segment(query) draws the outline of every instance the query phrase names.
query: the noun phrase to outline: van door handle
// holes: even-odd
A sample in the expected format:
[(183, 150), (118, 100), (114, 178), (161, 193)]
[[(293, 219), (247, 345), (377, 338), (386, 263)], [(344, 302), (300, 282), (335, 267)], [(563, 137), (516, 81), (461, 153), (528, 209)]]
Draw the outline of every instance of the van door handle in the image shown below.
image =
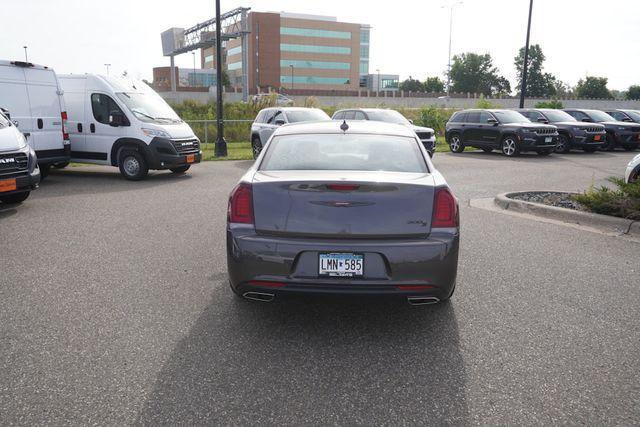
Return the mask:
[(78, 123), (77, 125), (77, 129), (79, 133), (82, 133), (83, 128), (82, 123)]
[(90, 125), (90, 131), (91, 133), (95, 133), (95, 125), (96, 124), (92, 123)]
[(37, 125), (38, 129), (42, 129), (43, 127), (43, 119), (39, 118), (37, 120)]

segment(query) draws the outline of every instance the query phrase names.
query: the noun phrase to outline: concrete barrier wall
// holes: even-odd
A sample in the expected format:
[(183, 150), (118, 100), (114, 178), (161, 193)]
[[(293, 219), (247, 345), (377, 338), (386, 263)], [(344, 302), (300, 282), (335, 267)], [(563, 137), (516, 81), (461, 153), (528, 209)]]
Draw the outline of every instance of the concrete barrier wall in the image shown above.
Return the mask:
[[(479, 100), (475, 98), (453, 98), (447, 99), (427, 98), (393, 97), (374, 97), (316, 96), (317, 101), (323, 106), (366, 107), (392, 107), (421, 108), (429, 106), (434, 106), (461, 109), (474, 107)], [(566, 108), (617, 109), (640, 109), (640, 100), (592, 100), (580, 99), (578, 100), (560, 100)], [(180, 103), (186, 100), (193, 100), (204, 103), (215, 101), (215, 92), (160, 92), (161, 96), (170, 103)], [(518, 108), (519, 100), (514, 98), (504, 99), (488, 99), (488, 101), (503, 108)], [(241, 93), (226, 93), (224, 97), (226, 102), (237, 102), (242, 100)], [(549, 100), (547, 99), (526, 99), (525, 107), (533, 107), (536, 103)], [(303, 105), (306, 97), (302, 96), (293, 96), (296, 105)]]

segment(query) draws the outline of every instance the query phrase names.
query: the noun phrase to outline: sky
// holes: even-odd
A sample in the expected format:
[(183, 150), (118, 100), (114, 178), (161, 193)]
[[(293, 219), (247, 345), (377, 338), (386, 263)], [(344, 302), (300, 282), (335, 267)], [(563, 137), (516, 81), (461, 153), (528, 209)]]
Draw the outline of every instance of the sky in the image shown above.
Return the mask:
[[(26, 44), (30, 61), (52, 67), (59, 73), (105, 73), (105, 63), (111, 64), (111, 73), (128, 72), (132, 77), (151, 79), (153, 66), (169, 65), (169, 59), (162, 56), (160, 32), (172, 27), (188, 27), (215, 16), (214, 0), (112, 0), (100, 3), (89, 0), (0, 0), (3, 11), (0, 41), (0, 59), (23, 59)], [(546, 57), (545, 70), (572, 86), (587, 75), (608, 77), (610, 89), (624, 90), (633, 84), (640, 84), (640, 0), (534, 0), (531, 35), (531, 43), (540, 44)], [(335, 0), (251, 0), (241, 1), (221, 0), (221, 9), (225, 11), (242, 6), (258, 11), (282, 11), (336, 16), (340, 21), (371, 24), (370, 71), (378, 69), (382, 72), (423, 80), (428, 76), (445, 76), (448, 58), (450, 0), (387, 1)], [(517, 79), (512, 59), (525, 42), (529, 0), (465, 0), (453, 8), (452, 54), (465, 52), (490, 53), (501, 73), (515, 86)], [(176, 57), (177, 65), (191, 68), (194, 62), (191, 53)]]

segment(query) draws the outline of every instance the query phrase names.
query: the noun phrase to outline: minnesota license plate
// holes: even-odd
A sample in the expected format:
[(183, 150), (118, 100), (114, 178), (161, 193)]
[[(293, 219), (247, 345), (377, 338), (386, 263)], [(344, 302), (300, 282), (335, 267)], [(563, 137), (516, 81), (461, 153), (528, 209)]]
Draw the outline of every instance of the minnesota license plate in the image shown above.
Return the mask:
[(189, 163), (194, 163), (195, 161), (195, 155), (193, 154), (191, 154), (186, 156), (186, 162)]
[(16, 180), (15, 178), (12, 179), (0, 180), (0, 192), (4, 192), (13, 191), (17, 189), (17, 185)]
[(545, 143), (551, 143), (553, 139), (552, 137), (546, 137), (545, 139)]
[(357, 277), (363, 275), (364, 265), (364, 255), (360, 254), (346, 253), (319, 253), (319, 275), (322, 276), (347, 277)]

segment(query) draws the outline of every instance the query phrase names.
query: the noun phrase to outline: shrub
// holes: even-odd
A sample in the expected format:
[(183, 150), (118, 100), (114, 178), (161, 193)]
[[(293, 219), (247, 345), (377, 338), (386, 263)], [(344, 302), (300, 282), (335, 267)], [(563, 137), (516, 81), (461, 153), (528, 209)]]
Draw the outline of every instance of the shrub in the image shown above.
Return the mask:
[(501, 108), (501, 106), (497, 104), (495, 104), (487, 100), (484, 96), (485, 95), (481, 95), (475, 106), (475, 108), (482, 109), (488, 109)]
[(557, 100), (551, 100), (549, 101), (545, 101), (539, 102), (535, 104), (535, 108), (552, 109), (563, 109), (564, 107), (561, 101)]
[(416, 124), (427, 127), (433, 128), (437, 135), (442, 135), (444, 132), (446, 123), (453, 113), (454, 110), (450, 109), (439, 108), (439, 107), (430, 106), (425, 108), (420, 111), (420, 120)]
[(583, 194), (577, 195), (572, 198), (593, 213), (603, 214), (635, 220), (640, 220), (640, 183), (625, 183), (623, 179), (616, 177), (612, 177), (607, 179), (617, 187), (614, 189), (604, 186), (597, 188), (592, 187)]

